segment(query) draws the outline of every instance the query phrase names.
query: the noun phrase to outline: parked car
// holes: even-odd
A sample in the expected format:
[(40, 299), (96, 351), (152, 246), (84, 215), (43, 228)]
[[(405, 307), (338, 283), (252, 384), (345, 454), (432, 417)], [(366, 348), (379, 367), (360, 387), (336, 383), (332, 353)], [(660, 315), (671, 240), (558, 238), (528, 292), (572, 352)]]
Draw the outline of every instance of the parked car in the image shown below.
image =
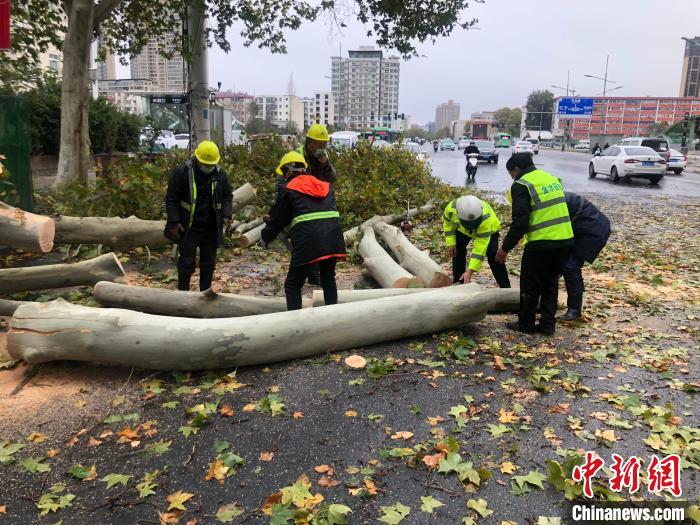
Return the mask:
[(333, 133), (329, 136), (332, 147), (333, 146), (336, 148), (352, 148), (356, 147), (358, 140), (359, 133), (351, 131), (338, 131)]
[(531, 143), (533, 147), (533, 151), (535, 155), (538, 155), (539, 151), (539, 147), (540, 143), (539, 139), (533, 138), (529, 138), (525, 140)]
[(391, 147), (391, 143), (387, 141), (380, 139), (375, 139), (371, 144), (372, 147), (383, 148)]
[(530, 142), (524, 141), (517, 141), (513, 147), (512, 153), (528, 153), (532, 155), (534, 152), (533, 146)]
[(590, 143), (582, 142), (576, 143), (573, 147), (574, 150), (582, 150), (589, 151), (590, 149)]
[[(155, 144), (163, 148), (167, 149), (171, 149), (177, 147), (175, 135), (172, 131), (168, 130), (162, 130), (158, 136), (155, 140)], [(146, 142), (153, 133), (152, 129), (147, 127), (141, 130), (140, 139), (140, 143), (143, 144)]]
[(465, 148), (468, 147), (472, 139), (465, 136), (461, 136), (457, 143), (457, 149), (460, 150)]
[(687, 166), (687, 157), (680, 152), (674, 149), (669, 149), (670, 157), (667, 163), (667, 171), (673, 171), (676, 175), (680, 175)]
[(486, 162), (490, 164), (492, 162), (498, 164), (499, 155), (494, 143), (492, 141), (484, 140), (476, 140), (475, 143), (476, 147), (479, 149), (479, 153), (478, 160)]
[(440, 151), (447, 150), (455, 151), (456, 147), (455, 143), (454, 142), (451, 138), (444, 138), (440, 143)]
[(640, 146), (649, 147), (655, 151), (668, 162), (670, 157), (670, 147), (668, 141), (662, 137), (631, 137), (620, 140), (617, 145), (625, 147), (628, 146)]
[(175, 142), (175, 147), (181, 149), (188, 149), (190, 142), (190, 134), (174, 134)]
[(414, 153), (419, 161), (423, 161), (427, 160), (427, 153), (423, 151), (423, 149), (420, 144), (415, 142), (404, 144), (405, 149)]
[(600, 155), (593, 156), (589, 164), (589, 177), (593, 178), (600, 174), (609, 176), (616, 183), (621, 177), (628, 180), (632, 178), (641, 178), (648, 179), (651, 184), (657, 184), (663, 177), (666, 171), (667, 163), (659, 154), (649, 147), (639, 146), (624, 147), (620, 146), (613, 146), (605, 149)]

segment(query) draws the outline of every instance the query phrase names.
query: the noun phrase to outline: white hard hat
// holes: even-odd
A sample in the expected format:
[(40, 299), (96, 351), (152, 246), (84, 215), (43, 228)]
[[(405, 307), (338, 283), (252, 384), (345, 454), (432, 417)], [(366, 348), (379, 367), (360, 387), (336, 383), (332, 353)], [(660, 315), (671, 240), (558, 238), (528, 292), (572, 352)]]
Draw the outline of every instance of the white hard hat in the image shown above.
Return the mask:
[(483, 213), (481, 200), (475, 196), (470, 195), (468, 196), (463, 196), (458, 198), (456, 202), (456, 208), (458, 217), (460, 220), (469, 221), (475, 220), (481, 217)]

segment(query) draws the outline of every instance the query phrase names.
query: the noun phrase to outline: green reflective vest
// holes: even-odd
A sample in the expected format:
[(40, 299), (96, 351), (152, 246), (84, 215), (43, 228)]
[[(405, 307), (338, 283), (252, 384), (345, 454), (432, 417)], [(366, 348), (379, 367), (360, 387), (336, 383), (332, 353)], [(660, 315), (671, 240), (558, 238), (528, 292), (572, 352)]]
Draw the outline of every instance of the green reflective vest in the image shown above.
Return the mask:
[(531, 210), (529, 222), (529, 228), (524, 238), (525, 243), (543, 240), (566, 240), (574, 237), (562, 184), (559, 179), (542, 170), (535, 170), (520, 177), (515, 183), (523, 185), (527, 188), (531, 198)]
[(469, 262), (469, 269), (475, 271), (479, 271), (485, 258), (491, 235), (499, 231), (501, 226), (501, 223), (491, 205), (482, 199), (482, 221), (476, 230), (468, 231), (461, 223), (457, 215), (457, 211), (455, 207), (455, 201), (451, 201), (444, 210), (443, 217), (443, 229), (445, 240), (445, 247), (456, 246), (456, 233), (457, 231), (475, 240)]
[[(191, 164), (189, 167), (188, 174), (190, 193), (190, 202), (181, 201), (179, 205), (189, 212), (188, 227), (191, 227), (193, 222), (197, 199), (197, 193), (198, 191), (195, 179), (194, 168)], [(222, 206), (221, 202), (217, 203), (214, 197), (216, 187), (218, 182), (212, 176), (211, 183), (211, 188), (212, 204), (216, 210), (221, 210)]]

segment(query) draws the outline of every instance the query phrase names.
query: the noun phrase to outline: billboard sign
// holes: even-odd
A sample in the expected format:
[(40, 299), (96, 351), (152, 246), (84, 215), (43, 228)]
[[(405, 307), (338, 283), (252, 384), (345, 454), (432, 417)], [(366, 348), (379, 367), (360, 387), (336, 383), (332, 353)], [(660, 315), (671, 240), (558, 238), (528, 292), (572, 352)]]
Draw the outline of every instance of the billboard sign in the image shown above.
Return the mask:
[(560, 117), (571, 118), (591, 118), (594, 103), (593, 98), (583, 98), (565, 97), (560, 99), (559, 98), (557, 112)]

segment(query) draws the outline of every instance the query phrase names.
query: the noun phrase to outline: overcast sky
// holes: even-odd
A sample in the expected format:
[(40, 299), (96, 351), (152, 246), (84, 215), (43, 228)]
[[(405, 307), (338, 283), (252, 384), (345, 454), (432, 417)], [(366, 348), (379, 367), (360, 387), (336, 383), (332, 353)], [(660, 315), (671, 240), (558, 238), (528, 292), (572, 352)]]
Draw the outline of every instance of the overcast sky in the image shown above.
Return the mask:
[[(700, 0), (538, 0), (486, 0), (486, 4), (472, 4), (463, 16), (479, 18), (477, 30), (455, 30), (451, 36), (419, 47), (421, 56), (401, 63), (399, 110), (413, 115), (414, 124), (434, 120), (436, 104), (452, 99), (460, 103), (462, 119), (474, 111), (493, 110), (505, 106), (522, 106), (531, 90), (566, 85), (567, 70), (571, 71), (571, 85), (580, 95), (595, 95), (602, 91), (602, 81), (584, 78), (584, 73), (603, 77), (606, 55), (610, 54), (609, 79), (618, 82), (608, 87), (625, 86), (613, 93), (623, 96), (679, 96), (684, 44), (680, 36), (700, 36)], [(223, 89), (247, 91), (252, 94), (284, 94), (292, 72), (297, 96), (310, 96), (316, 91), (330, 91), (330, 57), (358, 46), (375, 44), (364, 33), (362, 25), (354, 22), (339, 36), (329, 37), (329, 26), (319, 21), (288, 34), (288, 55), (274, 55), (265, 49), (245, 48), (235, 26), (230, 32), (231, 52), (227, 54), (214, 47), (210, 56), (210, 86), (220, 80)]]

